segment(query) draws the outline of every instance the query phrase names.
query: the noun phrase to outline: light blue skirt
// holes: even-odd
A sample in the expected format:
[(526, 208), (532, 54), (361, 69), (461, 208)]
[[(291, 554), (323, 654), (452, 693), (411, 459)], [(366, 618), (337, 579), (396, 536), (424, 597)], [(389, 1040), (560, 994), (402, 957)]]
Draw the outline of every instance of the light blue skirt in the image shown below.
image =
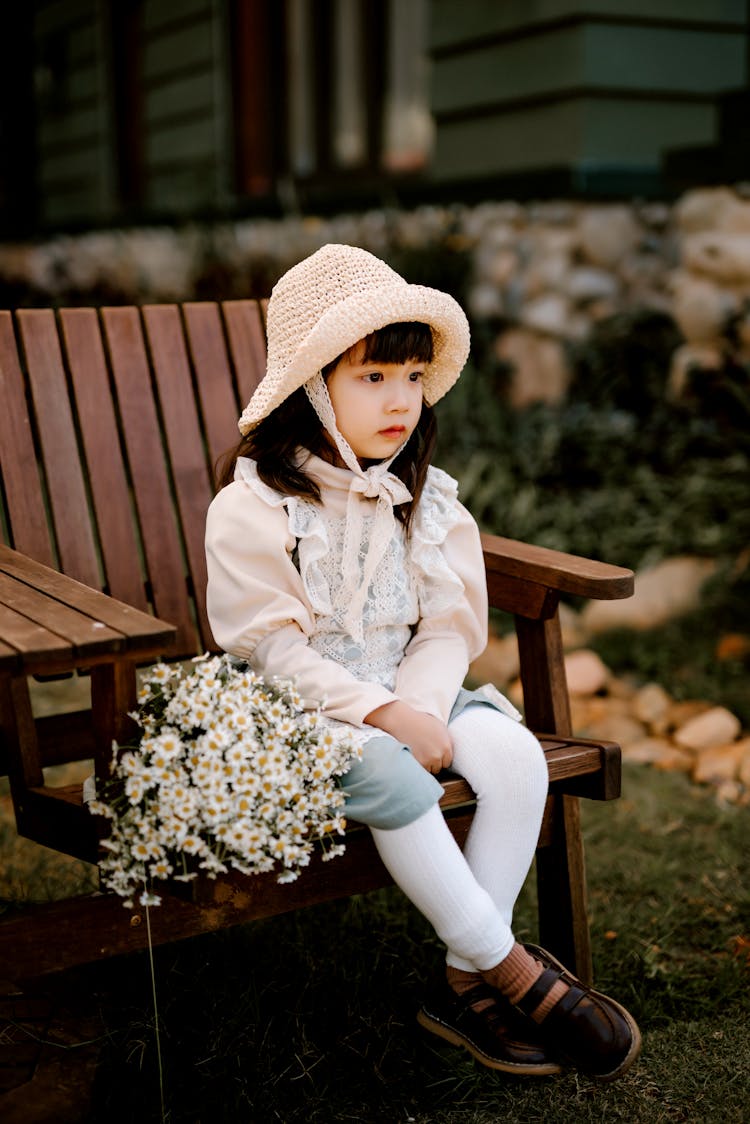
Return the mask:
[[(347, 818), (381, 829), (392, 829), (404, 826), (420, 817), (442, 797), (443, 787), (413, 756), (410, 750), (390, 735), (384, 734), (373, 737), (363, 747), (362, 756), (338, 782), (348, 797), (345, 812)], [(480, 692), (461, 688), (450, 714), (449, 724), (467, 707), (473, 705), (488, 706), (501, 712), (501, 708)]]

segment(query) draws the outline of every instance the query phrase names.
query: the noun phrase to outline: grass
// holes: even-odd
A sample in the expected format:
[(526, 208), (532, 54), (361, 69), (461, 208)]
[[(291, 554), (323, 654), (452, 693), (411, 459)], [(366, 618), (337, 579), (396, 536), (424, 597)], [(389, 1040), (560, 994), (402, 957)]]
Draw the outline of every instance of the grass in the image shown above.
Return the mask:
[[(750, 1022), (748, 1018), (750, 887), (747, 865), (748, 810), (718, 807), (708, 791), (692, 787), (683, 776), (626, 766), (624, 798), (612, 805), (585, 804), (585, 826), (597, 985), (621, 999), (636, 1014), (644, 1034), (643, 1057), (623, 1080), (601, 1087), (571, 1071), (559, 1078), (528, 1081), (486, 1071), (462, 1053), (422, 1033), (413, 1019), (423, 993), (441, 969), (441, 950), (425, 923), (395, 889), (159, 948), (155, 953), (169, 1124), (271, 1122), (319, 1124), (342, 1122), (441, 1124), (626, 1121), (630, 1124), (682, 1121), (733, 1124), (746, 1121), (750, 1094)], [(140, 954), (69, 973), (69, 986), (94, 996), (106, 1026), (90, 1121), (159, 1121), (159, 1096), (148, 958)], [(536, 934), (531, 886), (519, 903), (515, 930), (523, 937)]]

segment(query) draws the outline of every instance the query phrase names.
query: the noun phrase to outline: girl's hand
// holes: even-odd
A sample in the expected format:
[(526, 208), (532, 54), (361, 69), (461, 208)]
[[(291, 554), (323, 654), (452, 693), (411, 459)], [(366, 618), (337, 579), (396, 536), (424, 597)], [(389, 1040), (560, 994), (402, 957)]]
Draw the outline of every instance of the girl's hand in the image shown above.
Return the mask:
[(416, 710), (399, 699), (376, 709), (366, 716), (365, 720), (368, 724), (381, 729), (409, 748), (416, 759), (429, 773), (438, 774), (441, 769), (449, 767), (453, 758), (453, 746), (451, 736), (446, 725), (432, 715)]

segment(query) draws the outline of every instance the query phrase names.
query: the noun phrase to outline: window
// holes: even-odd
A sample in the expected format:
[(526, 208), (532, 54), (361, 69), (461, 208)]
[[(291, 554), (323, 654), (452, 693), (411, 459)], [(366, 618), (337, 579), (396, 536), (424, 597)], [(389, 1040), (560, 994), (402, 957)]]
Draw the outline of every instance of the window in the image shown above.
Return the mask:
[(235, 0), (233, 20), (238, 186), (241, 193), (254, 196), (278, 191), (283, 182), (295, 187), (307, 185), (341, 190), (360, 181), (371, 182), (422, 171), (430, 158), (433, 128), (429, 105), (427, 46), (429, 0)]

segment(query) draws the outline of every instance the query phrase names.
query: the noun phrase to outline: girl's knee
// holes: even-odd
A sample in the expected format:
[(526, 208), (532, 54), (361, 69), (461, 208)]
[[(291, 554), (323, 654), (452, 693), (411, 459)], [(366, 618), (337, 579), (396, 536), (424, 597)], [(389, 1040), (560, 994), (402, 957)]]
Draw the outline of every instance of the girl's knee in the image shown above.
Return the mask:
[(418, 818), (440, 799), (443, 790), (439, 782), (420, 765), (409, 751), (392, 738), (385, 736), (372, 739), (364, 748), (362, 757), (340, 781), (347, 796), (346, 814), (350, 818), (374, 827), (388, 829), (404, 826)]
[(481, 790), (518, 789), (544, 797), (548, 786), (548, 772), (544, 753), (536, 736), (521, 723), (487, 706), (468, 707), (451, 726), (455, 750), (454, 767), (472, 785), (479, 796)]

